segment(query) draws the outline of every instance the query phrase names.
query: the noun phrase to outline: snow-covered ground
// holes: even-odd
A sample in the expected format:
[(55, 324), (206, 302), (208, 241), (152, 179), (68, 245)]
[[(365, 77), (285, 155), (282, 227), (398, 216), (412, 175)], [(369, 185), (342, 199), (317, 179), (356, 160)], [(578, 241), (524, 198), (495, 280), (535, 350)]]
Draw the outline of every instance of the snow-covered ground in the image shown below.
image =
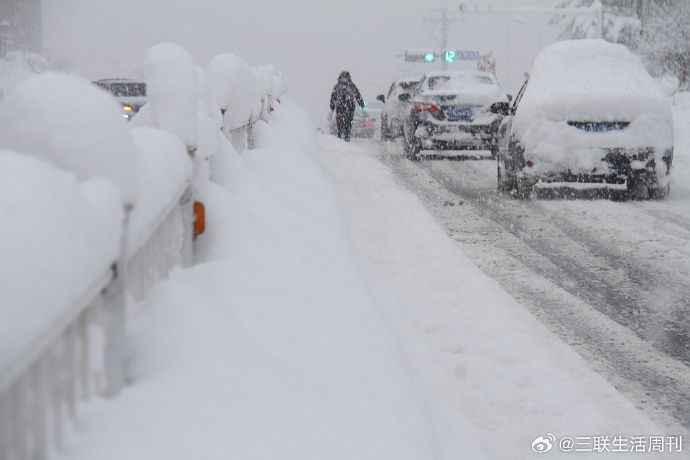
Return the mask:
[[(651, 419), (626, 398), (475, 265), (430, 214), (419, 198), (396, 182), (393, 172), (356, 144), (347, 144), (327, 136), (314, 139), (314, 129), (305, 113), (286, 97), (268, 124), (256, 127), (257, 149), (238, 154), (227, 145), (212, 160), (212, 183), (207, 192), (207, 231), (198, 241), (197, 266), (176, 271), (131, 312), (129, 362), (131, 381), (119, 398), (82, 408), (81, 429), (70, 437), (63, 456), (72, 459), (166, 458), (309, 459), (530, 458), (536, 437), (594, 436), (675, 435), (677, 428)], [(549, 456), (559, 456), (557, 444)], [(575, 451), (561, 456), (579, 458)], [(629, 452), (630, 459), (645, 455)]]

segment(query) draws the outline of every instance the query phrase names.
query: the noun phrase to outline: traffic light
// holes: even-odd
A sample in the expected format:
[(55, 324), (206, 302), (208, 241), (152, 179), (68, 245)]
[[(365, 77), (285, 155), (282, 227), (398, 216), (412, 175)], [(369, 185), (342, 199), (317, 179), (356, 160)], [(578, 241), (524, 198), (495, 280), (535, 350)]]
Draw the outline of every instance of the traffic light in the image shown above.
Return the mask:
[(451, 63), (455, 61), (455, 51), (450, 50), (446, 50), (448, 51), (445, 51), (445, 61)]
[(430, 49), (409, 49), (405, 51), (405, 61), (410, 62), (433, 63), (436, 59), (437, 55), (435, 51)]

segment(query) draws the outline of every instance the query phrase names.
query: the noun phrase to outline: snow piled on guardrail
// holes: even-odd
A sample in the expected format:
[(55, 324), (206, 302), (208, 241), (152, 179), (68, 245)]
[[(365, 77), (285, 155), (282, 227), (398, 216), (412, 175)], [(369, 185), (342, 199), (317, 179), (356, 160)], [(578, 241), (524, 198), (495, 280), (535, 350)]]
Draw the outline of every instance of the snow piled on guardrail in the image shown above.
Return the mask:
[(67, 453), (71, 459), (117, 459), (141, 456), (166, 459), (289, 458), (314, 459), (392, 458), (401, 459), (437, 458), (436, 446), (424, 403), (413, 386), (395, 338), (369, 298), (352, 255), (347, 226), (328, 179), (316, 163), (315, 131), (305, 112), (284, 96), (267, 123), (257, 122), (255, 149), (239, 154), (222, 138), (219, 150), (211, 159), (211, 180), (206, 193), (207, 231), (198, 238), (197, 266), (175, 272), (143, 301), (132, 320), (130, 364), (132, 383), (121, 399), (109, 403), (84, 419), (89, 431), (75, 441)]
[(259, 79), (252, 69), (240, 58), (232, 54), (222, 54), (211, 59), (207, 66), (209, 88), (212, 100), (224, 111), (224, 124), (230, 129), (246, 124), (251, 114), (258, 115), (261, 111)]
[(0, 106), (0, 146), (38, 156), (58, 167), (73, 172), (80, 179), (98, 176), (108, 178), (119, 186), (126, 201), (135, 204), (137, 191), (135, 173), (135, 148), (129, 135), (127, 125), (121, 117), (121, 109), (111, 97), (81, 77), (47, 72), (27, 79), (13, 87), (6, 95)]
[(191, 174), (191, 164), (183, 143), (175, 135), (158, 130), (131, 130), (115, 100), (80, 76), (48, 73), (33, 76), (13, 86), (0, 104), (0, 148), (8, 150), (0, 158), (2, 179), (0, 199), (1, 259), (0, 315), (7, 319), (0, 330), (0, 370), (51, 328), (57, 319), (77, 307), (78, 300), (89, 291), (91, 285), (109, 273), (112, 265), (120, 256), (125, 205), (133, 205), (128, 233), (133, 249), (152, 231), (151, 227), (177, 191), (184, 186)]
[(95, 178), (79, 181), (73, 174), (59, 169), (38, 158), (7, 150), (0, 150), (0, 265), (0, 370), (19, 356), (29, 344), (37, 342), (91, 284), (107, 271), (118, 254), (122, 219), (121, 195), (116, 187), (105, 179)]

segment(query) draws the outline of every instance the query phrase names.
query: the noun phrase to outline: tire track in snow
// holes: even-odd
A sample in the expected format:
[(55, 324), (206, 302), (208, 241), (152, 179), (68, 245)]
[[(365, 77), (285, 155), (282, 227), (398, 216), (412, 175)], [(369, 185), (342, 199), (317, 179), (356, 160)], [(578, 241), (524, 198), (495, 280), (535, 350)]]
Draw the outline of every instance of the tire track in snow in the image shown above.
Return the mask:
[(658, 219), (668, 224), (673, 225), (683, 230), (686, 234), (690, 234), (690, 219), (686, 216), (684, 216), (672, 210), (666, 210), (663, 212), (657, 209), (647, 209), (646, 212)]
[[(566, 221), (556, 219), (545, 209), (532, 202), (521, 202), (499, 195), (493, 186), (486, 187), (486, 178), (467, 185), (460, 182), (454, 162), (411, 162), (382, 144), (373, 147), (384, 152), (379, 156), (410, 189), (421, 195), (436, 216), (452, 231), (450, 220), (443, 217), (444, 206), (432, 206), (443, 202), (447, 193), (469, 203), (473, 213), (483, 218), (482, 226), (489, 226), (489, 232), (503, 235), (488, 243), (528, 270), (507, 269), (500, 264), (481, 268), (494, 278), (606, 375), (616, 387), (629, 394), (649, 411), (656, 412), (660, 408), (690, 429), (690, 371), (688, 366), (690, 350), (672, 346), (687, 338), (687, 330), (681, 327), (688, 309), (679, 309), (676, 324), (680, 327), (678, 337), (672, 337), (673, 330), (660, 334), (643, 333), (657, 328), (660, 320), (657, 313), (649, 312), (642, 293), (658, 284), (657, 276), (646, 268), (636, 268), (633, 262), (622, 261), (620, 256)], [(484, 260), (487, 247), (480, 243), (473, 257), (477, 263)], [(667, 355), (680, 355), (675, 360)], [(542, 287), (545, 280), (549, 288)]]
[[(603, 313), (632, 330), (642, 339), (650, 341), (655, 347), (690, 366), (690, 331), (682, 318), (690, 316), (690, 287), (686, 281), (676, 279), (669, 281), (660, 277), (654, 268), (639, 260), (630, 260), (603, 245), (580, 229), (547, 211), (536, 202), (530, 201), (521, 202), (500, 196), (494, 189), (468, 187), (452, 177), (453, 168), (440, 168), (432, 162), (421, 162), (422, 166), (447, 190), (466, 199), (475, 206), (482, 215), (495, 221), (562, 270), (564, 274), (555, 277), (551, 270), (545, 271), (538, 266), (530, 268), (540, 271), (546, 278), (555, 278), (562, 287), (572, 294), (579, 296)], [(652, 308), (656, 299), (661, 296), (664, 300), (664, 308)], [(506, 206), (505, 200), (510, 200), (510, 205)]]

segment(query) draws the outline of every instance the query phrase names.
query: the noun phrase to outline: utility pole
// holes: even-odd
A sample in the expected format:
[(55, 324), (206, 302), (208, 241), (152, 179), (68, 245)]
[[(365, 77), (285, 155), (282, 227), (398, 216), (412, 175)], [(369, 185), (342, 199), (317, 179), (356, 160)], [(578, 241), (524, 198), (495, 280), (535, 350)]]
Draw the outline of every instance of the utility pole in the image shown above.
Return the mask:
[(0, 20), (0, 59), (5, 59), (7, 54), (7, 43), (9, 34), (8, 31), (10, 26), (8, 21), (4, 20)]
[(640, 0), (638, 7), (638, 14), (640, 18), (641, 22), (641, 34), (644, 36), (645, 35), (648, 23), (648, 0)]
[[(441, 33), (440, 52), (443, 53), (448, 49), (448, 37), (449, 23), (458, 22), (463, 20), (460, 18), (449, 18), (449, 10), (448, 6), (443, 8), (434, 8), (433, 11), (437, 11), (441, 13), (441, 18), (428, 18), (424, 21), (433, 25), (440, 25)], [(442, 67), (443, 71), (447, 69), (448, 63), (445, 59), (441, 59)]]

